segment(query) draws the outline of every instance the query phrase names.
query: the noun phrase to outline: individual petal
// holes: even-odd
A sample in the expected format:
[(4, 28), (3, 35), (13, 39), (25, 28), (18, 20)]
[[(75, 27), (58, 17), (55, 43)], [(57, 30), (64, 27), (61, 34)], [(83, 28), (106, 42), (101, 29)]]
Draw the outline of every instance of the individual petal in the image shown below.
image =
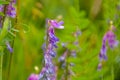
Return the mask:
[(76, 51), (74, 50), (71, 51), (71, 56), (76, 57)]
[(5, 6), (1, 5), (0, 6), (0, 12), (4, 11), (3, 10), (3, 7)]
[(62, 55), (58, 60), (59, 62), (63, 62), (65, 59), (64, 55), (63, 57)]
[(107, 38), (107, 34), (105, 34), (102, 41), (103, 44), (106, 44)]
[(101, 49), (101, 53), (104, 54), (106, 54), (106, 46), (107, 45), (103, 44)]
[(114, 45), (114, 47), (117, 47), (119, 43), (119, 41), (117, 40), (115, 40)]
[(50, 25), (56, 28), (60, 29), (64, 29), (64, 26), (62, 26), (63, 22), (64, 21), (60, 21), (59, 23), (55, 20), (49, 20)]
[(46, 69), (43, 67), (38, 77), (38, 80), (39, 80), (44, 76)]
[(106, 52), (107, 50), (106, 51), (106, 46), (107, 45), (103, 44), (101, 50), (99, 54), (99, 58), (101, 62), (103, 60), (101, 59), (107, 60)]
[(100, 71), (102, 67), (102, 63), (100, 62), (98, 65), (98, 69), (97, 67), (98, 71)]
[(103, 59), (103, 55), (100, 51), (99, 56), (99, 60), (102, 61)]
[(10, 46), (9, 42), (6, 42), (7, 49), (10, 51), (11, 54), (13, 52), (13, 48)]
[(57, 56), (56, 55), (56, 54), (52, 49), (49, 54), (53, 57)]
[(64, 23), (65, 22), (61, 21), (57, 23), (60, 25), (63, 25)]
[(28, 80), (39, 80), (38, 77), (38, 75), (33, 73), (29, 76)]

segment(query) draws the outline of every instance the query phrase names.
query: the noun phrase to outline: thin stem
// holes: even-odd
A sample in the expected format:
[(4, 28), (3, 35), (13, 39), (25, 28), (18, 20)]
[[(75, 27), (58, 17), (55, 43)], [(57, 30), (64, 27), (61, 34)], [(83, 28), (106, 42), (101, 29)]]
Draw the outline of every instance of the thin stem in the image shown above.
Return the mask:
[(68, 61), (69, 57), (69, 53), (68, 55), (69, 51), (67, 48), (66, 53), (66, 73), (65, 77), (66, 75), (65, 80), (66, 80), (70, 79), (67, 77), (71, 77), (69, 75), (69, 62)]
[(112, 52), (112, 58), (111, 56), (112, 60), (112, 64), (111, 69), (111, 74), (112, 80), (114, 80), (114, 62), (113, 64), (114, 60), (114, 57)]
[(1, 55), (0, 66), (0, 80), (2, 80), (2, 65), (3, 59), (3, 55)]
[(103, 72), (102, 70), (101, 80), (104, 80), (103, 76)]
[[(8, 69), (8, 71), (7, 80), (10, 80), (10, 74), (11, 66), (12, 62), (13, 54), (10, 54), (9, 64)], [(17, 11), (16, 18), (15, 23), (16, 23), (14, 28), (17, 28), (17, 25), (19, 20), (18, 19), (18, 15), (20, 7), (20, 0), (16, 0), (18, 1), (17, 4), (18, 2)], [(15, 37), (12, 43), (12, 47), (13, 49), (15, 39)], [(16, 34), (16, 32), (13, 33)]]
[(112, 80), (114, 80), (114, 67), (112, 63), (111, 72)]

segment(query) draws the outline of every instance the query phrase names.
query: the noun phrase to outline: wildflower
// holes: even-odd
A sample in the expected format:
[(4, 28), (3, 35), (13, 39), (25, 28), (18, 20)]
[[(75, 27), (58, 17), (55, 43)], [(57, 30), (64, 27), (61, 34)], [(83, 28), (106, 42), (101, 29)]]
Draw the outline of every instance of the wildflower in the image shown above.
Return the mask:
[(56, 43), (60, 40), (55, 36), (54, 28), (55, 30), (55, 28), (59, 29), (63, 29), (64, 27), (63, 25), (62, 27), (63, 21), (58, 22), (55, 20), (47, 20), (47, 22), (49, 26), (50, 27), (46, 27), (48, 28), (47, 31), (47, 39), (46, 37), (47, 40), (45, 41), (49, 41), (45, 43), (47, 44), (46, 48), (42, 49), (44, 50), (44, 57), (45, 65), (42, 69), (39, 75), (39, 79), (54, 80), (56, 80), (56, 78), (55, 74), (56, 70), (54, 64), (52, 62), (52, 58), (56, 56), (56, 52), (55, 52), (54, 48), (58, 48), (57, 47)]
[(102, 46), (99, 54), (99, 58), (100, 62), (98, 66), (98, 69), (101, 69), (102, 63), (101, 64), (102, 60), (107, 60), (107, 54), (106, 56), (107, 49), (107, 45), (106, 45), (108, 41), (108, 47), (109, 45), (110, 49), (115, 49), (113, 48), (117, 47), (118, 43), (119, 43), (117, 39), (116, 41), (116, 36), (113, 31), (114, 29), (115, 31), (115, 28), (112, 24), (110, 28), (110, 29), (104, 36), (102, 42)]
[(14, 6), (13, 5), (15, 2), (15, 0), (11, 2), (10, 2), (8, 6), (7, 5), (7, 9), (6, 13), (9, 17), (14, 18), (16, 17), (16, 11)]
[[(4, 14), (10, 17), (13, 18), (17, 17), (16, 16), (16, 11), (14, 6), (12, 5), (15, 4), (15, 0), (12, 1), (8, 4), (6, 8), (6, 13)], [(0, 12), (3, 12), (4, 8), (4, 5), (0, 5)], [(0, 17), (1, 19), (1, 15)]]

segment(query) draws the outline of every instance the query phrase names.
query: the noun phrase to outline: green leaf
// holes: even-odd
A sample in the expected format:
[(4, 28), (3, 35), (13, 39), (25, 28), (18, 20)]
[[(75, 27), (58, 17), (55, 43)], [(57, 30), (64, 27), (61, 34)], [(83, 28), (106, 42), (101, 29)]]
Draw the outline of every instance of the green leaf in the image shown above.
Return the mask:
[(22, 26), (23, 32), (26, 33), (30, 31), (30, 29), (29, 25), (22, 23), (18, 24), (18, 25)]
[(19, 30), (14, 28), (10, 29), (15, 32), (19, 32)]
[(8, 32), (14, 37), (16, 37), (16, 35), (10, 31)]
[(0, 16), (4, 16), (5, 15), (1, 12), (0, 11)]
[(9, 21), (8, 17), (7, 19), (6, 17), (3, 25), (3, 29), (1, 30), (0, 37), (0, 42), (2, 42), (2, 39), (6, 36), (8, 32)]
[(0, 56), (4, 54), (3, 49), (2, 45), (1, 47), (0, 45)]
[(0, 5), (3, 4), (9, 4), (9, 2), (7, 1), (0, 1)]

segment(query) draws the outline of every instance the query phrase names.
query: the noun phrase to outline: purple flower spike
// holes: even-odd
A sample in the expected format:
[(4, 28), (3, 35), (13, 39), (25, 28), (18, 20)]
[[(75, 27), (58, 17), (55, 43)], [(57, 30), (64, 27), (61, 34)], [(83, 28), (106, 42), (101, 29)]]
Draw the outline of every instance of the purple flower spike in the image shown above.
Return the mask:
[(28, 80), (39, 80), (38, 77), (38, 75), (33, 73), (29, 76)]
[(10, 46), (9, 42), (6, 42), (7, 49), (10, 51), (11, 54), (13, 52), (13, 48)]
[(108, 47), (109, 45), (110, 49), (115, 49), (113, 48), (117, 47), (118, 43), (119, 44), (118, 40), (116, 40), (116, 36), (113, 31), (113, 30), (117, 29), (112, 25), (110, 30), (104, 35), (102, 42), (102, 47), (99, 54), (100, 64), (99, 62), (98, 68), (101, 68), (102, 66), (102, 62), (101, 64), (102, 60), (107, 60), (107, 54), (106, 56), (107, 48), (106, 49), (107, 46), (107, 41), (108, 43)]
[[(62, 29), (63, 27), (62, 26), (63, 22), (58, 22), (54, 20), (47, 20), (48, 24), (46, 25), (48, 26), (47, 29), (48, 27), (47, 31), (47, 35), (46, 40), (47, 38), (46, 42), (47, 40), (46, 44), (48, 44), (44, 47), (46, 48), (43, 48), (44, 52), (44, 57), (45, 65), (39, 75), (39, 78), (37, 79), (42, 80), (40, 79), (45, 80), (56, 80), (56, 70), (54, 64), (52, 62), (52, 58), (56, 56), (56, 52), (53, 50), (58, 47), (57, 46), (56, 44), (59, 40), (55, 35), (54, 28)], [(48, 25), (49, 23), (49, 27)]]
[(107, 35), (108, 43), (111, 49), (117, 46), (119, 42), (116, 40), (116, 36), (115, 35), (112, 31), (109, 31), (105, 34)]

